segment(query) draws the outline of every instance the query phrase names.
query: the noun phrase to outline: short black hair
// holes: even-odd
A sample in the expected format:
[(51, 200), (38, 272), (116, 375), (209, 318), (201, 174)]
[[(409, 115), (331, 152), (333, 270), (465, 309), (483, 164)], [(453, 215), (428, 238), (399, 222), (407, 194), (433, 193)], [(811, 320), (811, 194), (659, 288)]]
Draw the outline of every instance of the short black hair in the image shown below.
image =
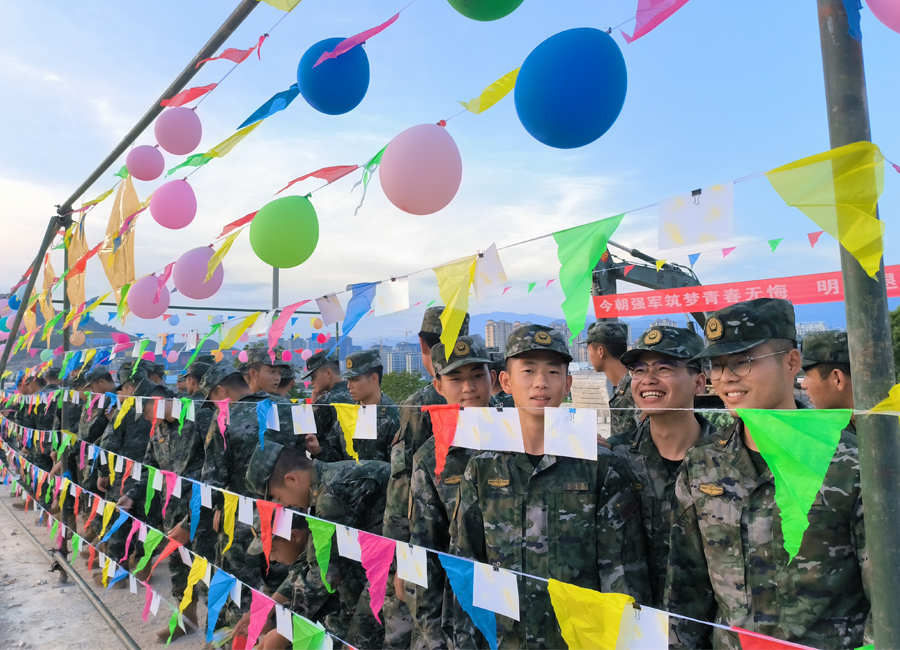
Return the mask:
[(165, 386), (161, 385), (157, 385), (156, 387), (151, 390), (149, 397), (156, 397), (171, 398), (171, 394)]
[[(205, 371), (201, 373), (201, 368), (198, 368), (186, 371), (185, 380), (189, 376), (193, 378), (199, 382), (202, 378)], [(193, 363), (192, 366), (193, 369)]]
[(369, 377), (373, 374), (377, 374), (379, 386), (382, 382), (383, 376), (383, 366), (378, 366), (367, 372), (362, 375), (363, 376)]
[(440, 343), (441, 338), (440, 334), (435, 333), (431, 332), (419, 331), (419, 337), (429, 348), (433, 348)]
[(815, 367), (821, 379), (825, 380), (834, 370), (840, 370), (846, 377), (851, 377), (851, 367), (849, 363), (828, 363), (825, 362), (817, 364), (811, 368), (807, 368), (807, 372)]
[(279, 388), (285, 388), (296, 382), (296, 378), (292, 376), (293, 377), (282, 378), (279, 384)]
[(766, 342), (770, 347), (773, 352), (786, 352), (792, 350), (797, 349), (797, 343), (794, 339), (780, 338), (773, 338)]
[(268, 484), (278, 487), (283, 486), (285, 481), (286, 474), (292, 471), (310, 471), (313, 466), (312, 461), (307, 458), (305, 454), (296, 449), (288, 447), (284, 447), (281, 452), (269, 478)]
[[(504, 370), (509, 374), (509, 365), (510, 361), (521, 358), (521, 354), (513, 357), (506, 357), (504, 364)], [(570, 374), (568, 370), (570, 362), (565, 359), (560, 353), (556, 353), (560, 359), (560, 364), (566, 367), (566, 375)], [(550, 352), (556, 352), (551, 350)]]
[(616, 359), (620, 359), (625, 353), (628, 350), (627, 343), (623, 341), (624, 342), (609, 342), (597, 343), (598, 347), (603, 347), (610, 356)]
[(320, 366), (317, 370), (324, 368), (332, 368), (335, 373), (340, 374), (340, 366), (339, 362), (329, 357), (330, 360)]
[(40, 387), (42, 387), (46, 386), (46, 381), (41, 377), (32, 377), (30, 381), (31, 382), (37, 383)]
[(249, 390), (249, 386), (244, 378), (241, 374), (236, 372), (223, 379), (218, 385), (224, 387), (222, 388), (238, 391), (245, 390)]

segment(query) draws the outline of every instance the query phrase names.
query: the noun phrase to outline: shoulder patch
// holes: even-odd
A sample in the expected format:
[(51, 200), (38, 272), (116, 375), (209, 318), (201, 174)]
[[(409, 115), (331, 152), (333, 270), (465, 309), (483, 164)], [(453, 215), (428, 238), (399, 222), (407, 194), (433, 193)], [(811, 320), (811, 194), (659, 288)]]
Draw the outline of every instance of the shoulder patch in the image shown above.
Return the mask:
[(724, 494), (724, 488), (718, 484), (712, 483), (701, 483), (699, 486), (699, 490), (704, 493), (711, 496), (719, 496)]
[(590, 487), (588, 482), (567, 482), (563, 484), (563, 491), (576, 491), (585, 492), (589, 491)]
[(723, 446), (727, 444), (728, 440), (727, 438), (724, 438), (717, 441), (717, 444)]
[(511, 482), (507, 479), (494, 478), (487, 481), (488, 485), (495, 487), (507, 487)]
[(642, 484), (638, 482), (634, 482), (633, 484), (633, 488), (638, 491), (642, 491), (643, 490), (643, 486)]
[(455, 475), (442, 480), (447, 485), (455, 485), (460, 483), (462, 479), (462, 475)]

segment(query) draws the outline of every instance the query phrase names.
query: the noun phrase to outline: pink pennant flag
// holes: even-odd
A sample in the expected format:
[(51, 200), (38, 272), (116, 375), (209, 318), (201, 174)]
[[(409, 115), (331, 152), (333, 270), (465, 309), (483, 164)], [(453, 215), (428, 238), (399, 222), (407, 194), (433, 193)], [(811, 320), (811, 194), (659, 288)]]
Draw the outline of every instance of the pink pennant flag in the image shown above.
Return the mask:
[(30, 349), (29, 348), (28, 353), (32, 359), (34, 358), (38, 351), (37, 349)]
[(257, 44), (256, 49), (258, 57), (258, 60), (261, 60), (261, 48), (265, 40), (269, 37), (269, 33), (267, 33), (260, 36)]
[[(250, 223), (258, 212), (253, 212), (224, 226), (221, 234), (216, 238), (218, 239), (223, 237), (244, 225)], [(195, 314), (186, 314), (190, 316)]]
[[(87, 444), (86, 442), (82, 441), (80, 446), (80, 450), (79, 469), (84, 469), (85, 465), (85, 456)], [(88, 416), (90, 419), (90, 411)]]
[(299, 177), (289, 182), (287, 186), (275, 193), (278, 194), (288, 189), (294, 184), (312, 177), (324, 180), (329, 184), (349, 174), (358, 169), (358, 165), (346, 165), (342, 166), (334, 166), (322, 168)]
[(200, 87), (195, 87), (182, 91), (171, 98), (161, 101), (160, 104), (165, 107), (175, 107), (182, 106), (201, 97), (214, 89), (217, 85), (215, 82), (206, 86)]
[(380, 625), (379, 613), (383, 606), (385, 595), (386, 585), (390, 567), (394, 557), (396, 544), (394, 540), (359, 531), (358, 536), (360, 544), (362, 564), (369, 582), (370, 603), (373, 614)]
[(248, 628), (247, 641), (244, 648), (252, 648), (254, 647), (263, 628), (266, 623), (275, 604), (273, 600), (256, 590), (252, 588), (252, 599), (250, 611), (250, 620)]
[(551, 284), (555, 281), (555, 279), (552, 279), (548, 280), (545, 286), (545, 288), (549, 288)]
[(148, 620), (153, 596), (153, 592), (149, 584), (145, 584), (146, 588), (146, 594), (144, 608), (142, 614), (142, 620), (147, 623)]
[(125, 553), (124, 554), (119, 563), (124, 563), (129, 555), (130, 544), (133, 536), (140, 527), (140, 521), (134, 517), (132, 520), (132, 525), (129, 533), (126, 539)]
[(161, 292), (165, 287), (167, 282), (171, 276), (175, 262), (170, 262), (165, 268), (162, 274), (158, 278), (158, 287), (153, 302), (156, 305), (159, 301)]
[(195, 66), (195, 69), (207, 62), (224, 59), (239, 64), (248, 58), (257, 47), (256, 45), (251, 48), (244, 50), (233, 48), (227, 48), (218, 56), (208, 58), (201, 61)]
[(501, 296), (503, 295), (511, 289), (511, 287), (505, 287), (502, 292)]
[(326, 60), (336, 58), (345, 53), (357, 45), (364, 43), (372, 37), (378, 34), (395, 22), (399, 17), (399, 12), (387, 21), (378, 26), (362, 32), (354, 36), (352, 36), (340, 42), (333, 51), (323, 53), (313, 67), (315, 68)]
[(170, 471), (160, 470), (165, 478), (166, 482), (166, 495), (162, 510), (162, 515), (165, 517), (167, 506), (173, 493), (177, 477), (175, 473)]
[(152, 351), (145, 351), (141, 356), (142, 359), (147, 360), (151, 362), (155, 361), (155, 353)]
[(899, 173), (900, 173), (900, 166), (896, 165), (898, 164), (891, 163), (892, 167)]
[(129, 334), (114, 332), (109, 335), (115, 343), (112, 353), (117, 353), (130, 347), (131, 345)]
[(814, 248), (820, 237), (824, 231), (817, 231), (819, 232), (808, 233), (808, 238), (812, 248)]
[(271, 326), (268, 335), (268, 342), (271, 355), (286, 326), (294, 312), (305, 304), (310, 300), (304, 300), (288, 306), (283, 309), (281, 313)]
[(59, 346), (58, 348), (54, 349), (53, 354), (54, 352), (54, 356), (58, 356), (64, 352), (64, 350), (63, 346)]
[(686, 4), (688, 0), (639, 0), (635, 18), (636, 22), (635, 30), (631, 36), (622, 32), (623, 37), (628, 44), (647, 34), (658, 26)]
[(217, 422), (219, 430), (223, 438), (223, 445), (225, 442), (225, 432), (227, 425), (230, 420), (229, 407), (229, 397), (223, 400), (215, 402), (217, 404), (218, 408)]
[(723, 258), (728, 256), (736, 247), (730, 247), (726, 248), (722, 249)]

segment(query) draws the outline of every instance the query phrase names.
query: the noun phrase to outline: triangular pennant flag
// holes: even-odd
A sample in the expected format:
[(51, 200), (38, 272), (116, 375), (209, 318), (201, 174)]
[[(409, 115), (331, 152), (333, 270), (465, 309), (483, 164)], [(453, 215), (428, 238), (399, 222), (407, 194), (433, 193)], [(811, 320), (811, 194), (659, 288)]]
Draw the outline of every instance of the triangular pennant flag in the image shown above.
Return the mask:
[(356, 429), (360, 404), (350, 404), (336, 403), (331, 405), (336, 409), (338, 421), (344, 436), (347, 453), (359, 463), (359, 458), (357, 453), (354, 448), (352, 439)]
[(232, 135), (208, 151), (206, 155), (209, 157), (222, 157), (229, 153), (236, 145), (256, 129), (263, 122), (261, 120), (238, 130)]
[[(200, 483), (193, 483), (191, 490), (190, 508), (191, 512), (190, 519), (190, 540), (193, 542), (200, 519), (200, 511), (202, 500), (202, 489)], [(229, 493), (225, 494), (226, 501)]]
[(116, 504), (112, 502), (104, 502), (104, 509), (102, 517), (102, 529), (101, 527), (100, 538), (104, 537), (107, 527), (116, 509)]
[(325, 181), (329, 184), (334, 182), (358, 169), (359, 165), (344, 165), (342, 166), (335, 166), (325, 167), (303, 175), (290, 181), (287, 185), (276, 193), (276, 195), (288, 189), (294, 184), (310, 178), (317, 178)]
[(300, 93), (299, 86), (295, 83), (286, 90), (277, 93), (269, 99), (257, 109), (246, 119), (241, 124), (238, 128), (241, 129), (255, 122), (258, 122), (286, 109)]
[(900, 415), (900, 384), (897, 384), (890, 389), (888, 397), (887, 397), (872, 408), (872, 413), (883, 412), (891, 412)]
[(783, 240), (783, 238), (779, 238), (777, 239), (773, 239), (768, 241), (768, 245), (769, 244), (771, 248), (771, 252), (773, 252), (774, 253), (778, 246)]
[(223, 530), (230, 539), (222, 552), (224, 554), (232, 545), (234, 537), (235, 517), (238, 504), (238, 495), (227, 492), (224, 492)]
[(791, 560), (799, 551), (804, 533), (808, 526), (808, 513), (820, 489), (839, 442), (841, 430), (849, 423), (852, 413), (850, 409), (821, 410), (803, 409), (780, 411), (757, 409), (736, 409), (738, 414), (773, 474), (775, 482), (775, 500), (781, 512), (784, 546)]
[(635, 268), (635, 264), (630, 264), (632, 265), (627, 265), (623, 267), (623, 275), (627, 277), (628, 273)]
[(292, 619), (293, 634), (292, 645), (293, 650), (319, 650), (326, 635), (326, 631), (299, 615), (293, 614)]
[(269, 617), (269, 615), (274, 607), (275, 603), (272, 599), (253, 588), (250, 612), (250, 619), (245, 648), (252, 649), (256, 644), (258, 638)]
[(213, 576), (209, 586), (208, 601), (207, 634), (206, 639), (207, 643), (211, 643), (220, 611), (225, 604), (230, 593), (237, 579), (218, 568)]
[(513, 90), (520, 70), (520, 68), (516, 68), (491, 84), (491, 85), (485, 88), (479, 96), (467, 102), (459, 102), (465, 109), (475, 114), (479, 114), (492, 107)]
[(314, 65), (313, 68), (330, 59), (336, 58), (347, 52), (356, 46), (366, 42), (376, 35), (380, 33), (392, 24), (398, 19), (400, 14), (399, 12), (383, 23), (343, 40), (331, 51), (323, 53)]
[(256, 48), (256, 46), (244, 50), (233, 48), (227, 48), (220, 54), (216, 56), (204, 59), (199, 62), (195, 65), (195, 70), (207, 62), (218, 60), (227, 60), (239, 64), (246, 60)]
[(445, 404), (443, 405), (429, 405), (421, 407), (422, 412), (428, 412), (431, 417), (432, 426), (435, 442), (435, 457), (436, 461), (435, 474), (436, 480), (440, 481), (440, 475), (444, 468), (447, 454), (455, 436), (459, 418), (459, 404)]
[(535, 282), (530, 282), (527, 287), (527, 293), (531, 293), (536, 286), (538, 284)]
[(147, 466), (148, 478), (145, 496), (145, 515), (149, 514), (149, 511), (155, 491), (154, 486), (157, 469), (151, 466)]
[(377, 283), (358, 283), (350, 286), (352, 291), (352, 295), (347, 305), (345, 318), (343, 322), (342, 335), (346, 336), (365, 315), (369, 313), (371, 306), (376, 294)]
[(667, 19), (685, 4), (689, 0), (639, 0), (635, 18), (636, 26), (631, 36), (621, 32), (626, 42), (630, 43), (649, 33)]
[(138, 564), (134, 569), (134, 573), (138, 573), (144, 569), (151, 558), (154, 551), (164, 537), (163, 533), (153, 528), (148, 527), (146, 537), (144, 541), (144, 554)]
[(814, 248), (820, 237), (825, 231), (819, 231), (817, 232), (808, 233), (808, 239), (812, 248)]
[(722, 249), (723, 258), (728, 256), (730, 253), (734, 251), (736, 247), (728, 247)]
[(176, 95), (169, 99), (162, 100), (159, 105), (166, 107), (177, 107), (182, 106), (212, 91), (217, 85), (215, 82), (206, 86), (189, 88), (176, 94)]
[[(165, 548), (151, 568), (150, 575), (152, 575), (155, 570), (162, 561), (183, 545), (178, 542), (169, 538)], [(148, 532), (148, 539), (149, 537), (149, 530)]]
[(657, 271), (660, 271), (664, 265), (665, 265), (667, 260), (663, 259), (659, 259), (661, 260), (657, 260), (655, 264), (656, 266)]
[(207, 274), (205, 278), (206, 282), (210, 281), (215, 271), (229, 251), (236, 238), (241, 234), (242, 230), (237, 230), (226, 238), (219, 248), (210, 258), (207, 265)]
[(445, 344), (446, 354), (448, 359), (458, 336), (463, 322), (468, 311), (469, 288), (473, 281), (477, 258), (477, 254), (433, 269), (437, 278), (440, 297), (444, 301), (445, 308), (440, 317), (442, 325), (441, 342)]
[(359, 540), (361, 551), (361, 562), (369, 582), (370, 606), (377, 622), (381, 624), (379, 613), (384, 603), (386, 586), (390, 567), (393, 562), (396, 544), (395, 540), (360, 531)]
[(498, 645), (496, 627), (496, 618), (494, 613), (474, 606), (473, 601), (474, 565), (472, 561), (445, 554), (440, 554), (439, 559), (446, 573), (452, 589), (461, 607), (470, 617), (478, 629), (484, 636), (492, 650), (498, 650)]
[[(731, 627), (733, 631), (737, 632), (740, 640), (742, 650), (781, 650), (788, 649), (813, 650), (811, 647), (789, 642), (779, 640), (772, 637), (752, 632), (736, 627)], [(864, 650), (863, 647), (858, 650)], [(871, 648), (874, 646), (867, 646)]]
[(623, 612), (626, 606), (636, 601), (632, 596), (616, 593), (602, 593), (550, 579), (548, 589), (552, 605), (560, 627), (561, 633), (569, 648), (594, 648), (600, 650), (615, 650)]
[(191, 603), (193, 596), (194, 586), (205, 577), (207, 568), (209, 565), (207, 560), (201, 556), (195, 555), (187, 579), (187, 584), (184, 590), (184, 594), (179, 606), (179, 612), (183, 612), (187, 606)]
[(262, 544), (264, 553), (268, 566), (270, 562), (269, 558), (272, 544), (272, 525), (276, 504), (258, 498), (256, 502), (260, 520), (260, 537)]
[(329, 593), (334, 592), (326, 578), (327, 571), (329, 566), (335, 526), (334, 524), (326, 521), (310, 518), (306, 519), (313, 537), (313, 542), (315, 549), (315, 556), (319, 566), (322, 581)]

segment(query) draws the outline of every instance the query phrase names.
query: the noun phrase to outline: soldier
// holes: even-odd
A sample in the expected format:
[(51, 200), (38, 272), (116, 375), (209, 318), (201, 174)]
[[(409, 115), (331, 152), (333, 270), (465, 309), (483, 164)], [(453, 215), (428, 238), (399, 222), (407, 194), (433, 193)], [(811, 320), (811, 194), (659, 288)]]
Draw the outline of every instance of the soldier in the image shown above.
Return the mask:
[[(525, 453), (483, 451), (472, 456), (460, 483), (459, 499), (454, 517), (450, 553), (483, 562), (600, 591), (630, 594), (640, 602), (649, 601), (650, 589), (640, 509), (627, 468), (613, 452), (598, 445), (597, 461), (544, 454), (544, 408), (559, 407), (572, 386), (567, 364), (572, 360), (563, 335), (547, 327), (529, 324), (510, 333), (506, 349), (506, 370), (501, 376), (504, 390), (513, 396), (519, 415)], [(554, 618), (546, 583), (524, 578), (520, 583), (521, 622), (497, 615), (497, 641), (501, 646), (558, 648), (565, 645)], [(457, 607), (454, 632), (458, 648), (473, 646), (473, 627), (467, 616)]]
[(177, 375), (176, 382), (176, 392), (177, 396), (184, 396), (188, 395), (186, 388), (186, 383), (187, 373), (186, 369)]
[(590, 362), (595, 371), (605, 373), (608, 382), (607, 389), (609, 395), (610, 421), (610, 435), (615, 435), (633, 429), (639, 421), (630, 387), (631, 378), (620, 358), (627, 350), (627, 327), (625, 323), (610, 321), (598, 321), (588, 326), (587, 337), (587, 347)]
[[(834, 330), (819, 332), (812, 332), (805, 335), (801, 345), (801, 367), (805, 374), (800, 386), (806, 391), (813, 406), (819, 409), (853, 409), (854, 405), (848, 340), (846, 331)], [(851, 431), (855, 433), (855, 427), (851, 424)]]
[[(870, 642), (864, 634), (870, 610), (868, 595), (870, 569), (865, 549), (865, 533), (856, 436), (842, 431), (837, 450), (808, 516), (809, 524), (796, 557), (790, 562), (784, 544), (780, 511), (776, 505), (774, 476), (740, 418), (712, 441), (689, 450), (676, 485), (676, 518), (672, 529), (665, 599), (667, 611), (729, 627), (734, 626), (806, 646), (834, 648), (855, 648)], [(792, 386), (801, 366), (792, 305), (786, 300), (762, 298), (728, 306), (712, 314), (705, 327), (707, 346), (696, 358), (707, 362), (713, 386), (735, 418), (739, 409), (797, 409)], [(670, 644), (676, 647), (709, 647), (710, 627), (672, 617)], [(738, 635), (725, 629), (713, 628), (711, 644), (715, 648), (741, 648)]]
[(205, 397), (200, 390), (200, 381), (207, 370), (209, 370), (211, 363), (200, 361), (194, 361), (189, 367), (185, 369), (185, 391), (188, 396), (199, 398), (202, 401)]
[(261, 347), (253, 347), (248, 350), (248, 360), (246, 368), (246, 381), (252, 393), (264, 392), (276, 395), (282, 377), (281, 367), (286, 364), (282, 362), (280, 352), (276, 350), (275, 361), (269, 354), (268, 349)]
[[(472, 452), (467, 448), (451, 447), (447, 453), (444, 467), (439, 479), (435, 476), (436, 466), (435, 440), (432, 435), (416, 452), (413, 457), (410, 491), (410, 543), (446, 553), (450, 545), (450, 527), (452, 515), (455, 510), (462, 476)], [(447, 359), (444, 344), (439, 343), (432, 350), (432, 363), (435, 373), (433, 388), (451, 404), (458, 404), (463, 407), (487, 407), (491, 400), (493, 374), (490, 367), (493, 363), (480, 338), (466, 336), (458, 338)], [(444, 600), (446, 577), (436, 554), (427, 554), (427, 588), (408, 584), (415, 592), (413, 648), (439, 650), (449, 648), (452, 641), (452, 599)], [(446, 629), (442, 628), (442, 621), (448, 625)], [(449, 614), (443, 616), (445, 608)]]
[(492, 395), (499, 405), (506, 407), (513, 407), (514, 403), (511, 395), (507, 394), (503, 389), (500, 380), (500, 373), (505, 370), (505, 361), (503, 353), (499, 352), (490, 352), (491, 364), (490, 368), (493, 372), (493, 376)]
[(631, 387), (635, 403), (647, 416), (636, 429), (611, 437), (608, 441), (612, 449), (629, 468), (636, 481), (635, 485), (642, 509), (653, 598), (647, 604), (656, 608), (661, 608), (668, 563), (669, 537), (672, 524), (674, 491), (681, 464), (688, 449), (709, 439), (716, 431), (701, 414), (693, 412), (694, 396), (704, 391), (706, 379), (698, 362), (691, 359), (703, 350), (703, 339), (690, 329), (654, 326), (643, 333), (633, 348), (621, 357), (632, 378)]
[(294, 387), (296, 383), (296, 379), (295, 372), (292, 366), (288, 365), (280, 365), (281, 375), (281, 380), (275, 392), (278, 395), (282, 397), (288, 398), (291, 391)]
[[(381, 391), (381, 381), (383, 370), (382, 362), (378, 350), (365, 350), (348, 355), (346, 362), (346, 370), (341, 376), (348, 381), (348, 389), (355, 403), (370, 407), (377, 405), (377, 438), (373, 440), (354, 439), (353, 446), (360, 460), (380, 460), (387, 461), (390, 457), (389, 445), (399, 427), (399, 415), (397, 407), (391, 399)], [(326, 438), (320, 452), (314, 455), (320, 460), (332, 461), (352, 459), (346, 450), (346, 442), (339, 423), (335, 423), (335, 434)], [(329, 449), (324, 445), (333, 445)]]
[(147, 371), (148, 377), (152, 382), (158, 385), (165, 385), (165, 378), (166, 372), (164, 364), (150, 364)]
[[(381, 534), (386, 484), (389, 474), (389, 464), (381, 461), (347, 461), (326, 463), (316, 460), (311, 461), (297, 451), (267, 442), (265, 449), (257, 449), (250, 460), (246, 474), (246, 485), (258, 495), (304, 512), (313, 511), (317, 518), (374, 534)], [(382, 648), (384, 631), (373, 616), (368, 595), (366, 574), (360, 563), (340, 556), (333, 543), (326, 579), (336, 593), (329, 594), (322, 581), (312, 536), (307, 547), (308, 570), (294, 586), (293, 609), (309, 619), (322, 622), (328, 630), (357, 648)]]
[[(309, 357), (306, 367), (308, 372), (303, 376), (303, 380), (309, 380), (313, 388), (311, 399), (320, 449), (337, 449), (341, 446), (339, 441), (325, 442), (328, 437), (336, 435), (336, 410), (329, 404), (340, 403), (354, 403), (347, 387), (347, 382), (341, 379), (340, 367), (336, 357), (337, 351), (330, 352), (325, 349)], [(312, 454), (322, 460), (339, 460), (340, 456), (331, 459)]]

